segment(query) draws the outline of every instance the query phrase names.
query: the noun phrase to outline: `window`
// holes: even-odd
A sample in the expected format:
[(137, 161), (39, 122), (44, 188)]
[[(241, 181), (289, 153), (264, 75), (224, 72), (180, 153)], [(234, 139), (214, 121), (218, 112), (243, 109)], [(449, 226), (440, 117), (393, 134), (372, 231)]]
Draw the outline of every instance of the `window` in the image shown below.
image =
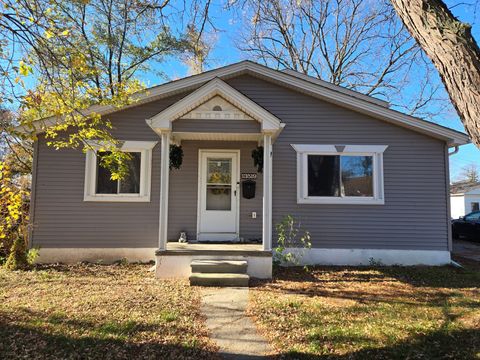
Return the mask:
[(140, 178), (141, 156), (141, 152), (128, 152), (132, 158), (127, 161), (128, 170), (126, 176), (119, 180), (112, 180), (110, 171), (101, 165), (102, 157), (108, 154), (107, 152), (97, 152), (96, 160), (97, 158), (96, 168), (97, 172), (96, 181), (96, 194), (140, 194)]
[(480, 209), (479, 202), (472, 202), (471, 205), (471, 209), (472, 213), (474, 211), (479, 211)]
[(297, 152), (297, 197), (298, 203), (351, 204), (384, 204), (383, 183), (383, 153), (387, 147), (382, 145), (309, 145), (300, 144), (292, 145)]
[[(157, 142), (141, 141), (125, 141), (122, 146), (122, 151), (128, 152), (131, 156), (127, 163), (128, 170), (126, 176), (119, 180), (112, 180), (110, 171), (101, 165), (102, 157), (108, 153), (91, 150), (87, 151), (86, 160), (85, 189), (84, 201), (111, 201), (134, 202), (146, 202), (150, 201), (150, 193), (152, 150)], [(101, 146), (92, 144), (95, 149)]]

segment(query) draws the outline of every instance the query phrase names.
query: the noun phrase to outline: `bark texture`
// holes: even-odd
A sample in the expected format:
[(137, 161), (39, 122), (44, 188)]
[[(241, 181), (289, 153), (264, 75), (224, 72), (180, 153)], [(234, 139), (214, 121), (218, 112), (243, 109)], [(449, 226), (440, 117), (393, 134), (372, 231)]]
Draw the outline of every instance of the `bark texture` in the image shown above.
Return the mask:
[(441, 0), (391, 0), (396, 11), (409, 31), (433, 62), (439, 73), (453, 103), (469, 135), (476, 146), (480, 148), (480, 50), (471, 33), (471, 25), (460, 22)]

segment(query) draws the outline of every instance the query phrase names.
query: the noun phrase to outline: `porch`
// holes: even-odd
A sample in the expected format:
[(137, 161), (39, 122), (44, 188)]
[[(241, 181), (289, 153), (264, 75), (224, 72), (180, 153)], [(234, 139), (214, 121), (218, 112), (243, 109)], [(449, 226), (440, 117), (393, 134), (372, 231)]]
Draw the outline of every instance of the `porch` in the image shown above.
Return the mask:
[[(191, 263), (196, 260), (248, 262), (247, 274), (253, 277), (271, 278), (272, 222), (272, 171), (273, 143), (283, 129), (283, 125), (279, 119), (221, 80), (214, 79), (148, 120), (147, 124), (160, 136), (160, 209), (158, 250), (156, 254), (156, 277), (189, 277), (191, 273)], [(179, 170), (170, 170), (170, 144), (180, 145), (184, 154), (183, 164)], [(179, 238), (180, 233), (186, 233), (189, 242), (203, 242), (186, 244), (172, 243), (168, 240)], [(252, 159), (252, 150), (262, 154), (262, 165), (259, 170)], [(260, 239), (261, 243), (257, 245), (243, 243)], [(254, 191), (246, 192), (247, 179)], [(206, 245), (204, 241), (216, 241)]]
[(189, 243), (167, 242), (165, 249), (160, 249), (156, 251), (156, 276), (160, 278), (189, 278), (192, 274), (192, 263), (199, 260), (238, 262), (246, 262), (246, 274), (251, 277), (265, 279), (272, 278), (272, 251), (268, 250), (263, 250), (263, 244), (223, 243)]
[(190, 243), (168, 242), (165, 250), (157, 250), (155, 255), (161, 255), (165, 256), (181, 254), (186, 255), (232, 255), (247, 256), (251, 255), (260, 256), (271, 256), (271, 251), (265, 251), (262, 244), (225, 243), (196, 243), (198, 242)]

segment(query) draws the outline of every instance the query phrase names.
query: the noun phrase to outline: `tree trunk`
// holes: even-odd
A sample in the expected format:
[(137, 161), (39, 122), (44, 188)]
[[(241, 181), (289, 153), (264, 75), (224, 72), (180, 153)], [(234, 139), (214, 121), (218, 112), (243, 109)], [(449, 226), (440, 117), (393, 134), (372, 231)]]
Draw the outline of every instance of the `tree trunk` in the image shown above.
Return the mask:
[(475, 145), (480, 148), (480, 49), (471, 34), (471, 26), (456, 19), (444, 3), (440, 0), (391, 0), (396, 11), (409, 31), (433, 62), (438, 71), (463, 124)]

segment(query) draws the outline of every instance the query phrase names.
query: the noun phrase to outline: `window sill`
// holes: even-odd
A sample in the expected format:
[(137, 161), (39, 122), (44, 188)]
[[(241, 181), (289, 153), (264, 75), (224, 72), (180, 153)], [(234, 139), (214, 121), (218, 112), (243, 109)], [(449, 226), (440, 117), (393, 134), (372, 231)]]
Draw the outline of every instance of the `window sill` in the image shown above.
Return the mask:
[(385, 203), (384, 199), (360, 198), (361, 199), (347, 198), (301, 198), (297, 199), (297, 204), (318, 204), (341, 205), (384, 205)]
[(101, 195), (89, 195), (84, 197), (84, 202), (150, 202), (150, 197), (148, 196), (142, 196), (136, 195), (138, 196), (110, 195), (103, 196)]

